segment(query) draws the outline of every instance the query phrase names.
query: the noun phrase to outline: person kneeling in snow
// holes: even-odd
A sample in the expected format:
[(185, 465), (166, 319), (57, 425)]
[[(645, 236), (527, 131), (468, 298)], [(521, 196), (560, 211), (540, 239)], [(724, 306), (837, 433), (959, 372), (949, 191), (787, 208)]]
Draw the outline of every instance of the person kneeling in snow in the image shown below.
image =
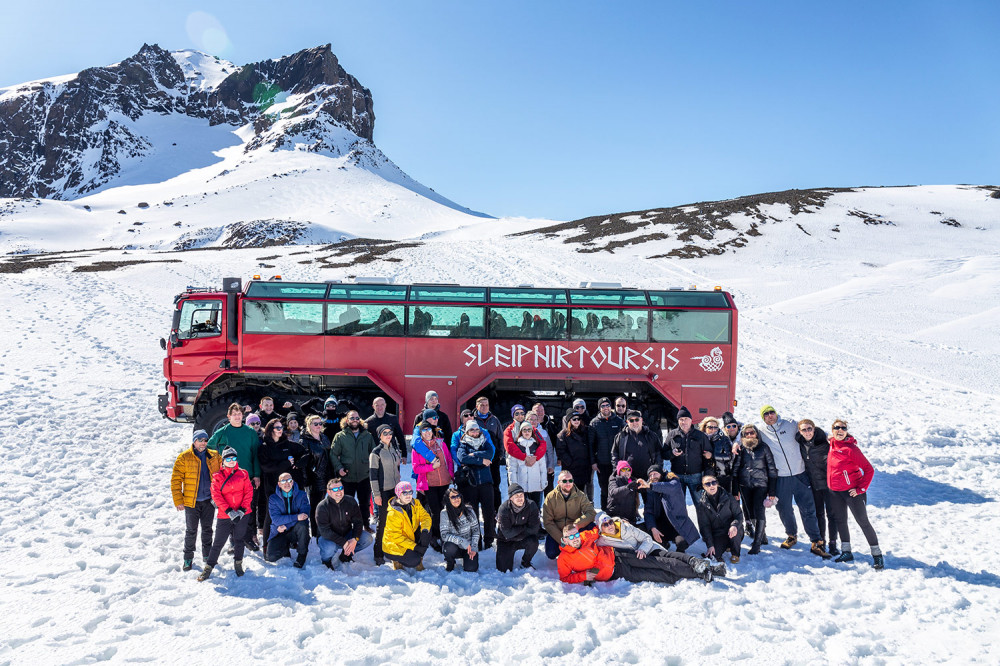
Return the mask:
[[(332, 570), (337, 568), (341, 562), (353, 562), (353, 554), (373, 544), (373, 537), (364, 530), (364, 523), (358, 503), (354, 498), (345, 494), (345, 487), (341, 478), (334, 478), (327, 482), (326, 497), (317, 504), (315, 514), (319, 535), (317, 539), (322, 563)], [(339, 555), (336, 561), (332, 558)]]
[(392, 561), (394, 570), (411, 566), (420, 572), (424, 569), (422, 559), (431, 541), (431, 518), (419, 501), (413, 498), (413, 488), (409, 482), (399, 482), (395, 488), (396, 497), (390, 501), (387, 510), (386, 525), (384, 530), (382, 547), (385, 559)]
[(541, 527), (538, 505), (527, 498), (522, 487), (516, 483), (510, 485), (508, 491), (508, 500), (501, 505), (498, 515), (496, 565), (498, 572), (512, 571), (515, 553), (519, 550), (524, 550), (521, 560), (521, 568), (532, 568), (531, 561), (538, 548), (538, 536)]
[(441, 513), (440, 520), (443, 548), (447, 571), (454, 570), (457, 557), (462, 559), (464, 572), (477, 572), (479, 567), (478, 547), (481, 537), (478, 516), (473, 509), (464, 503), (462, 495), (454, 484), (448, 490), (446, 507)]
[[(588, 586), (594, 581), (607, 581), (621, 578), (630, 582), (653, 582), (672, 584), (682, 578), (659, 558), (640, 556), (636, 553), (626, 549), (619, 550), (609, 546), (604, 546), (597, 543), (601, 535), (596, 527), (581, 533), (575, 525), (567, 525), (563, 530), (562, 542), (557, 562), (560, 580), (569, 583), (583, 583)], [(706, 561), (695, 558), (699, 562), (700, 574), (691, 566), (689, 578), (700, 577), (707, 581), (712, 580), (712, 571)]]
[(702, 478), (702, 491), (698, 493), (698, 498), (695, 504), (701, 536), (707, 547), (707, 556), (712, 557), (721, 562), (724, 551), (729, 550), (731, 554), (731, 562), (735, 564), (740, 561), (740, 545), (744, 537), (743, 526), (743, 517), (739, 502), (728, 491), (721, 487), (716, 476), (706, 473)]
[(279, 477), (277, 490), (268, 499), (268, 508), (271, 524), (266, 554), (266, 561), (273, 562), (290, 555), (290, 547), (294, 547), (298, 553), (294, 564), (295, 568), (302, 568), (305, 564), (310, 537), (309, 530), (309, 522), (310, 506), (307, 494), (297, 486), (290, 473), (284, 472)]

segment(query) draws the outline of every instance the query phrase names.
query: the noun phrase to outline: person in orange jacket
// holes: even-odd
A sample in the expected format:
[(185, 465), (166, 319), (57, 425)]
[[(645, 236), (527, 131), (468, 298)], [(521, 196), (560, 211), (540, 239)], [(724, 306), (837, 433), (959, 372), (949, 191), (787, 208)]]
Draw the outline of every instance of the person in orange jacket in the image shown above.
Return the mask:
[[(630, 582), (653, 582), (671, 585), (681, 579), (678, 575), (666, 567), (658, 558), (641, 556), (636, 552), (597, 544), (600, 533), (596, 527), (581, 533), (575, 525), (570, 524), (563, 528), (563, 536), (557, 563), (560, 580), (569, 583), (582, 583), (589, 586), (594, 581), (607, 581), (621, 578)], [(714, 573), (704, 560), (697, 560), (703, 564), (701, 572), (692, 567), (692, 577), (699, 577), (710, 583)]]

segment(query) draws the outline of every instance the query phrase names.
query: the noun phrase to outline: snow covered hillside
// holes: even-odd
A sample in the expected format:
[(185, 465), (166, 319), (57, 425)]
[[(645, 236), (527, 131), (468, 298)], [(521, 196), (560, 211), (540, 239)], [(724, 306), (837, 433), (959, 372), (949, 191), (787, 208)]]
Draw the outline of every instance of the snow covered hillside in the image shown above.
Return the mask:
[[(418, 218), (401, 234), (344, 225), (342, 232), (406, 242), (175, 252), (119, 249), (4, 258), (0, 304), (8, 314), (0, 347), (0, 515), (4, 536), (0, 543), (1, 663), (89, 663), (100, 660), (185, 662), (336, 659), (348, 663), (410, 662), (701, 663), (996, 663), (1000, 654), (1000, 566), (989, 545), (1000, 528), (1000, 398), (1000, 354), (995, 347), (1000, 316), (1000, 201), (979, 187), (941, 187), (836, 192), (810, 213), (771, 206), (768, 221), (732, 220), (731, 238), (742, 232), (749, 242), (699, 258), (663, 257), (684, 241), (672, 234), (591, 253), (581, 242), (562, 242), (573, 230), (544, 231), (552, 222)], [(876, 468), (869, 511), (886, 555), (887, 571), (874, 572), (859, 533), (852, 566), (820, 561), (802, 548), (780, 551), (777, 514), (769, 511), (771, 544), (712, 584), (688, 581), (669, 588), (613, 582), (587, 587), (561, 585), (553, 563), (537, 554), (534, 572), (498, 575), (488, 550), (480, 574), (445, 573), (440, 555), (430, 554), (426, 571), (414, 574), (373, 567), (371, 550), (336, 575), (321, 567), (314, 549), (303, 571), (247, 556), (248, 575), (237, 580), (225, 555), (209, 583), (180, 571), (183, 519), (171, 505), (169, 479), (173, 459), (190, 441), (190, 427), (161, 420), (154, 399), (162, 385), (159, 337), (167, 332), (173, 295), (189, 284), (217, 285), (222, 277), (263, 271), (305, 281), (382, 274), (399, 280), (566, 287), (585, 279), (647, 287), (723, 285), (741, 308), (737, 418), (755, 422), (758, 406), (771, 402), (784, 416), (814, 419), (823, 426), (844, 417)], [(45, 241), (62, 250), (91, 248), (85, 210), (30, 232), (27, 211), (61, 203), (11, 202), (0, 233), (24, 222), (25, 247)], [(177, 221), (225, 213), (223, 199), (183, 199), (186, 184), (179, 182), (169, 198)], [(275, 179), (273, 197), (287, 197), (290, 181)], [(170, 239), (158, 236), (137, 245), (159, 248)], [(250, 178), (252, 164), (224, 178)], [(894, 224), (869, 224), (853, 210)], [(90, 196), (92, 209), (109, 191)]]

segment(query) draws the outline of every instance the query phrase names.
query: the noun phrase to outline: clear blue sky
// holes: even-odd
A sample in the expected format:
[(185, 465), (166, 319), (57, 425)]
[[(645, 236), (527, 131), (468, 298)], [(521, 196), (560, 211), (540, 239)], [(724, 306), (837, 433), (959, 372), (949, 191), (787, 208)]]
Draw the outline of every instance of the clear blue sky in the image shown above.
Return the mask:
[(144, 41), (169, 49), (200, 48), (242, 64), (330, 42), (344, 67), (373, 92), (376, 116), (375, 143), (411, 176), (461, 204), (496, 215), (522, 215), (561, 219), (726, 198), (763, 191), (828, 186), (958, 183), (1000, 184), (1000, 5), (998, 1), (687, 2), (362, 0), (317, 2), (62, 1), (5, 3), (0, 24), (0, 87), (111, 63), (135, 53)]

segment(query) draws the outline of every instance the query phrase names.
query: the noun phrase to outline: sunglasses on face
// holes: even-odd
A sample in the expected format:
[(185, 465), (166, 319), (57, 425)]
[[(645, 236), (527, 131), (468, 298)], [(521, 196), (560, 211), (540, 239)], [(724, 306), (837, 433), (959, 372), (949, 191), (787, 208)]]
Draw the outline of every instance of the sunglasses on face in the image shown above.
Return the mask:
[(352, 417), (349, 417), (348, 420), (351, 421), (359, 421), (360, 419), (360, 417), (356, 416)]
[(769, 415), (776, 414), (776, 412), (772, 410), (773, 411), (768, 411), (763, 414), (765, 417)]
[(408, 490), (400, 493), (401, 496), (411, 496), (413, 495), (413, 491), (412, 490)]
[(560, 484), (568, 485), (572, 485), (574, 484), (574, 480), (570, 479), (566, 480), (560, 480)]
[(703, 486), (706, 487), (713, 487), (718, 485), (718, 481), (705, 481), (707, 482), (703, 482)]
[(836, 430), (842, 430), (846, 431), (847, 429), (847, 427), (842, 425), (836, 425), (831, 429)]
[(282, 480), (279, 480), (278, 483), (283, 485), (284, 484), (289, 484), (293, 483), (293, 479), (286, 479)]
[(279, 425), (275, 425), (274, 427), (273, 425), (273, 430), (277, 430), (280, 431), (284, 429), (283, 426)]
[(633, 423), (640, 422), (641, 420), (641, 418), (629, 418), (628, 421), (629, 423)]
[(330, 493), (335, 493), (344, 491), (344, 487), (342, 486), (338, 486), (336, 487), (332, 487), (328, 489)]
[(318, 421), (311, 423), (310, 426), (311, 427), (321, 427), (322, 425), (322, 423)]
[(813, 427), (806, 426), (799, 428), (800, 432), (810, 432), (815, 431)]
[(383, 438), (389, 436), (387, 437), (392, 437), (393, 435), (394, 434), (390, 431), (385, 431), (379, 436)]
[(719, 430), (719, 427), (717, 426), (708, 425), (710, 426), (706, 426), (706, 430), (712, 430), (716, 431)]
[(568, 540), (573, 540), (580, 539), (580, 535), (579, 533), (575, 533), (573, 534), (569, 534), (564, 537)]
[(579, 422), (580, 420), (580, 418), (578, 417), (573, 417), (569, 420)]
[(456, 495), (450, 495), (448, 499), (452, 501), (457, 500), (461, 500), (463, 496), (459, 495), (455, 494)]
[(237, 457), (235, 456), (230, 456), (225, 458), (224, 457), (224, 462), (233, 462), (237, 461)]
[(738, 424), (728, 424), (724, 426), (727, 429), (734, 428), (738, 428)]

